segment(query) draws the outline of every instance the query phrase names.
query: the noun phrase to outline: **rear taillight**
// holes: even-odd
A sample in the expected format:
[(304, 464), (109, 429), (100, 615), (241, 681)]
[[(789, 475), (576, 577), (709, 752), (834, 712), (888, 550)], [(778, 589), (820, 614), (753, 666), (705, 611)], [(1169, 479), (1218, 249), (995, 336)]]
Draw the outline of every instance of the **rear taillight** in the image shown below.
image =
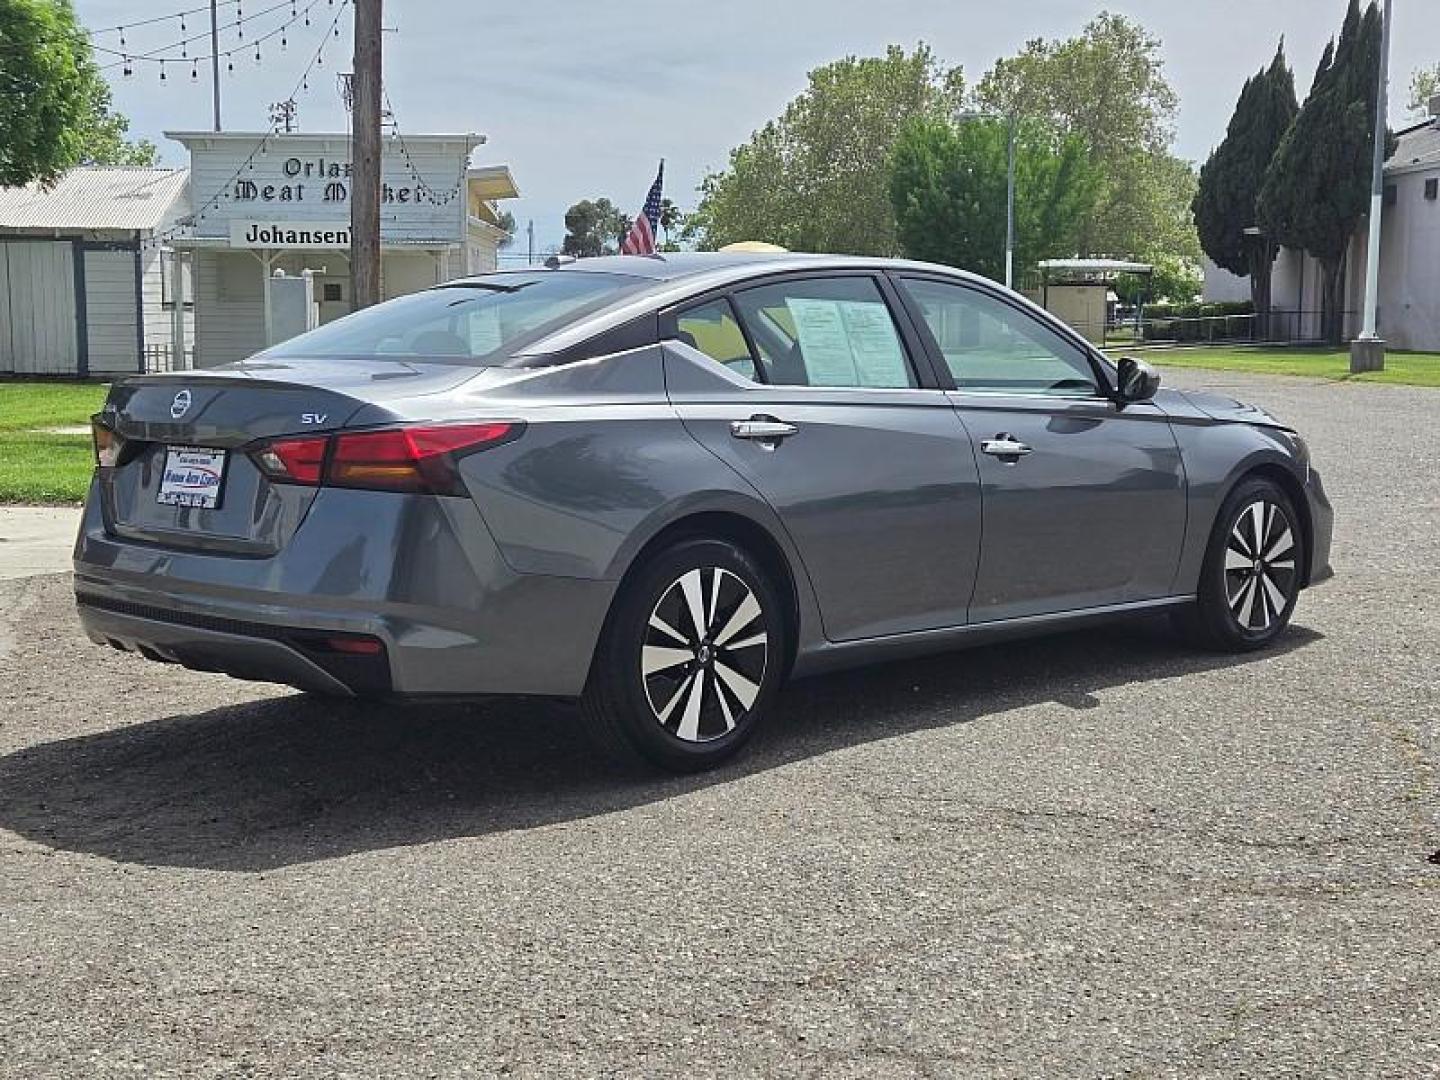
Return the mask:
[(105, 426), (96, 418), (92, 418), (91, 426), (95, 460), (98, 467), (107, 468), (117, 465), (124, 447), (125, 440), (117, 433)]
[(270, 479), (308, 485), (316, 485), (321, 482), (323, 466), (329, 440), (326, 436), (276, 440), (255, 451), (251, 456)]
[(459, 457), (512, 440), (520, 435), (523, 425), (513, 422), (412, 426), (275, 440), (251, 450), (251, 457), (272, 482), (451, 495), (465, 494), (457, 464)]

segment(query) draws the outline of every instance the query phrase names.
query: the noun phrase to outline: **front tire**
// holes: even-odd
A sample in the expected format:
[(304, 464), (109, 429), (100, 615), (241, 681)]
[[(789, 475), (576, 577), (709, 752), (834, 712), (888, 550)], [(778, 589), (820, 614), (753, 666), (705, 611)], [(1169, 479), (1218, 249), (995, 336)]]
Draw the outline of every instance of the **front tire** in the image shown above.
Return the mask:
[(788, 643), (783, 610), (775, 585), (745, 550), (726, 540), (696, 539), (682, 541), (651, 558), (627, 581), (603, 633), (581, 705), (589, 727), (603, 747), (624, 757), (638, 756), (662, 768), (680, 773), (714, 768), (740, 751), (762, 723), (781, 682)]
[(1305, 538), (1298, 513), (1286, 492), (1272, 481), (1257, 477), (1240, 482), (1223, 503), (1208, 545), (1194, 607), (1181, 615), (1181, 626), (1196, 642), (1213, 649), (1237, 653), (1268, 647), (1288, 626), (1299, 594), (1305, 555)]

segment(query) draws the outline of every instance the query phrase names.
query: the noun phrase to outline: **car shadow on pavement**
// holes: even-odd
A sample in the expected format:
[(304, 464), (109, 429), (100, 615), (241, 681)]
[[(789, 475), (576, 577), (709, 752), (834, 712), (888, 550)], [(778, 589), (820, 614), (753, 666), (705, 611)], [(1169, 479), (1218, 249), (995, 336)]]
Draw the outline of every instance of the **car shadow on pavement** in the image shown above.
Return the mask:
[(1074, 709), (1098, 707), (1097, 693), (1111, 687), (1269, 661), (1321, 639), (1317, 632), (1296, 626), (1268, 652), (1238, 656), (1196, 653), (1176, 639), (1162, 621), (1148, 620), (1103, 630), (982, 648), (798, 681), (783, 691), (774, 721), (740, 760), (714, 773), (680, 777), (628, 772), (602, 763), (583, 736), (575, 708), (545, 701), (499, 701), (477, 705), (364, 706), (294, 695), (142, 722), (104, 732), (26, 748), (0, 759), (0, 825), (40, 844), (130, 863), (254, 872), (367, 851), (564, 822), (654, 802), (841, 749), (928, 729), (953, 726), (1026, 705), (1053, 701)]

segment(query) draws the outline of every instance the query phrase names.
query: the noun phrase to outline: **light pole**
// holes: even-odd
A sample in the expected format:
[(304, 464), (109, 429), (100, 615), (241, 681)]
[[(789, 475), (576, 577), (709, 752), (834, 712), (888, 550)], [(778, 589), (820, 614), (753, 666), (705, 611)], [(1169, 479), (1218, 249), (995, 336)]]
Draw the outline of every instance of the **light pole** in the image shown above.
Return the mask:
[(1392, 0), (1385, 0), (1383, 11), (1382, 45), (1379, 65), (1372, 167), (1372, 187), (1368, 229), (1363, 329), (1358, 338), (1351, 343), (1350, 371), (1354, 373), (1383, 370), (1385, 346), (1377, 331), (1379, 266), (1384, 187), (1384, 165), (1388, 108), (1388, 69), (1392, 20)]
[(1013, 271), (1015, 236), (1016, 143), (1017, 117), (1015, 113), (1003, 114), (974, 111), (966, 111), (958, 114), (958, 119), (962, 122), (981, 119), (990, 120), (1006, 120), (1008, 127), (1007, 171), (1006, 243), (1005, 254), (1005, 278), (1004, 283), (1007, 288), (1013, 288)]

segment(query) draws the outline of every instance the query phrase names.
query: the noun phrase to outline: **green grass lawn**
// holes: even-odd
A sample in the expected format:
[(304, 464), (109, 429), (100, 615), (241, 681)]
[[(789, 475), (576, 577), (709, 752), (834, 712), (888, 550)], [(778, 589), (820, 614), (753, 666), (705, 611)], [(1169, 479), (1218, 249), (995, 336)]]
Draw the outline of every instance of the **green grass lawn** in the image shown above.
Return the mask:
[(1440, 353), (1387, 352), (1384, 371), (1353, 375), (1349, 373), (1349, 351), (1300, 348), (1197, 347), (1145, 351), (1145, 358), (1160, 367), (1187, 367), (1269, 374), (1298, 375), (1330, 379), (1440, 387)]
[(94, 467), (90, 435), (62, 435), (37, 429), (88, 425), (90, 416), (101, 408), (108, 387), (101, 384), (0, 382), (0, 503), (64, 504), (82, 501)]
[(41, 428), (88, 425), (91, 416), (102, 407), (109, 385), (96, 383), (20, 382), (0, 381), (0, 432), (21, 431)]

